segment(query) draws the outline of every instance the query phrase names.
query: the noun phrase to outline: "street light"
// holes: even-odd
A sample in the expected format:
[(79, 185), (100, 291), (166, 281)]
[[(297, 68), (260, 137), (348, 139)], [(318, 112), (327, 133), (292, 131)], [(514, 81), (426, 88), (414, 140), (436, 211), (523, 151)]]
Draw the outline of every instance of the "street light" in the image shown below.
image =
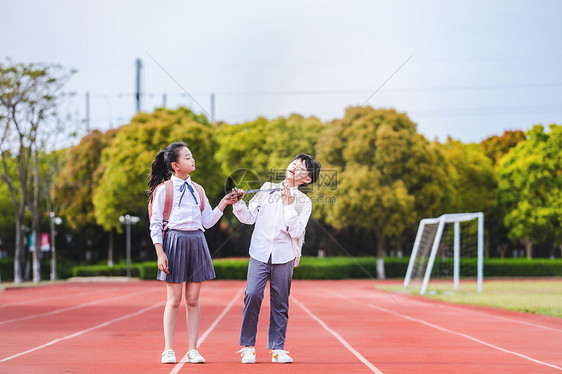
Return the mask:
[(131, 239), (130, 228), (132, 224), (139, 222), (140, 218), (135, 216), (126, 215), (124, 216), (120, 216), (119, 219), (120, 223), (126, 225), (126, 250), (127, 272), (127, 278), (130, 279), (131, 274), (130, 270), (131, 254)]
[(56, 217), (54, 212), (50, 212), (50, 219), (51, 241), (51, 269), (50, 280), (53, 281), (57, 280), (56, 261), (55, 236), (56, 234), (55, 229), (55, 225), (59, 225), (62, 223), (62, 219), (60, 217)]

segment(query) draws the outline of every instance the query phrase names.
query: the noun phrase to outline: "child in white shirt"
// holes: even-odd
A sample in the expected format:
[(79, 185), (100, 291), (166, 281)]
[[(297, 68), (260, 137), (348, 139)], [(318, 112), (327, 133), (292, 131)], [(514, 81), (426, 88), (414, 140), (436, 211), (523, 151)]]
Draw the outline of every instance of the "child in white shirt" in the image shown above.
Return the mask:
[[(302, 240), (311, 211), (311, 201), (307, 196), (298, 190), (298, 186), (316, 183), (320, 172), (321, 164), (308, 155), (299, 153), (292, 161), (285, 171), (285, 180), (279, 184), (266, 183), (261, 189), (274, 190), (270, 192), (260, 192), (250, 201), (248, 206), (241, 200), (233, 205), (233, 213), (244, 224), (255, 224), (249, 251), (250, 257), (247, 278), (247, 285), (244, 300), (243, 318), (239, 344), (243, 346), (240, 351), (243, 363), (255, 363), (255, 343), (259, 313), (267, 280), (270, 277), (270, 303), (271, 309), (267, 348), (272, 349), (272, 362), (281, 363), (292, 363), (292, 359), (284, 349), (285, 338), (288, 320), (289, 298), (293, 269), (299, 263), (300, 253), (295, 253), (295, 241)], [(236, 190), (239, 196), (243, 194), (243, 190)]]

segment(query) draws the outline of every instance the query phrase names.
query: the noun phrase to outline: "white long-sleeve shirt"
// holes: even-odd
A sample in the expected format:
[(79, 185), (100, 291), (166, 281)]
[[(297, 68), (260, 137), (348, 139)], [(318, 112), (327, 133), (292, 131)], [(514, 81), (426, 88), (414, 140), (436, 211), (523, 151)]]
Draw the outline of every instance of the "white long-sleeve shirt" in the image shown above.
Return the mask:
[[(273, 264), (287, 263), (295, 258), (292, 243), (292, 238), (299, 238), (305, 231), (308, 220), (311, 214), (312, 205), (310, 199), (296, 188), (290, 188), (295, 200), (291, 205), (284, 205), (282, 199), (280, 191), (272, 193), (266, 193), (262, 200), (263, 206), (259, 207), (259, 194), (255, 195), (246, 206), (245, 202), (241, 200), (233, 205), (233, 213), (242, 223), (255, 225), (251, 240), (249, 253), (252, 258), (261, 262), (267, 263), (270, 256)], [(299, 216), (295, 208), (297, 198), (302, 200), (303, 208)], [(279, 184), (265, 183), (261, 189), (280, 187)]]
[[(204, 191), (205, 207), (202, 213), (200, 210), (200, 197), (198, 191), (193, 184), (189, 175), (186, 181), (193, 189), (197, 202), (195, 200), (189, 189), (185, 188), (185, 193), (180, 192), (180, 187), (184, 184), (184, 180), (173, 175), (170, 179), (173, 181), (173, 202), (171, 211), (167, 226), (168, 229), (174, 229), (186, 231), (204, 230), (213, 226), (221, 217), (223, 213), (218, 206), (212, 209)], [(152, 216), (150, 222), (150, 234), (154, 244), (163, 243), (162, 233), (163, 213), (165, 201), (165, 191), (164, 184), (156, 188), (152, 209)]]

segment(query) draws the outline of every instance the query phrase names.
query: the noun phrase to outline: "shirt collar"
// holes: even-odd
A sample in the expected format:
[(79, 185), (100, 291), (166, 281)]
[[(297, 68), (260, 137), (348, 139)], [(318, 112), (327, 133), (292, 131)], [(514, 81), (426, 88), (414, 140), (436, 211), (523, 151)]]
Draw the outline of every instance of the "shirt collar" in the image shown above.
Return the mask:
[(182, 184), (186, 181), (189, 183), (191, 183), (191, 179), (189, 175), (188, 176), (186, 180), (181, 179), (181, 178), (175, 176), (175, 174), (173, 174), (170, 179), (176, 184)]
[[(282, 183), (284, 182), (282, 181), (278, 183), (277, 182), (276, 187), (282, 189), (283, 187)], [(298, 186), (294, 187), (289, 187), (289, 190), (292, 191), (298, 190)]]

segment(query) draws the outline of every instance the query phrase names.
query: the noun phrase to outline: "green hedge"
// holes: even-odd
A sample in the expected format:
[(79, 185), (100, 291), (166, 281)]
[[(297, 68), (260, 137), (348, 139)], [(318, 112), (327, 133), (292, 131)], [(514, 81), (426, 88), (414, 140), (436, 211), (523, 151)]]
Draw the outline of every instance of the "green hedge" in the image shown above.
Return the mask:
[[(376, 277), (376, 257), (361, 257), (357, 258), (343, 257), (332, 257), (326, 258), (304, 257), (301, 261), (300, 266), (294, 270), (294, 279), (343, 279)], [(562, 276), (562, 260), (537, 259), (529, 260), (522, 258), (498, 259), (484, 259), (484, 277), (541, 277)], [(82, 277), (93, 276), (126, 276), (126, 265), (123, 261), (110, 268), (105, 264), (72, 266), (64, 261), (57, 264), (58, 278), (63, 279), (72, 276)], [(213, 260), (217, 279), (235, 279), (242, 280), (246, 279), (248, 258), (226, 258)], [(385, 272), (387, 278), (404, 278), (409, 258), (385, 258)], [(131, 263), (131, 276), (149, 280), (156, 279), (157, 267), (155, 262)], [(13, 280), (13, 259), (0, 259), (0, 269), (2, 281), (8, 281)], [(474, 269), (475, 275), (476, 259), (461, 259), (461, 273), (464, 268)], [(49, 279), (50, 263), (44, 260), (41, 267), (42, 279)], [(446, 266), (451, 266), (450, 260), (445, 260)]]
[[(14, 275), (14, 262), (13, 258), (2, 258), (0, 261), (0, 273), (1, 281), (13, 281)], [(57, 261), (57, 275), (58, 279), (65, 279), (71, 277), (72, 275), (73, 264), (67, 261)], [(50, 260), (46, 259), (40, 261), (40, 267), (41, 279), (46, 280), (50, 280), (50, 275), (51, 267)], [(25, 263), (22, 263), (22, 275), (25, 270)]]
[(526, 258), (494, 259), (484, 259), (484, 277), (541, 277), (562, 276), (562, 261), (559, 259), (537, 259), (527, 260)]
[[(83, 265), (74, 267), (72, 272), (73, 276), (77, 277), (100, 276), (127, 276), (127, 266), (125, 262), (121, 262), (116, 264), (111, 267), (105, 264), (93, 265)], [(156, 279), (157, 267), (156, 262), (144, 262), (142, 263), (131, 263), (131, 277), (143, 279)]]
[[(317, 258), (313, 257), (303, 257), (299, 267), (294, 270), (294, 279), (344, 279), (376, 277), (376, 257), (362, 257), (356, 258), (342, 257)], [(516, 259), (484, 259), (484, 277), (539, 277), (562, 276), (562, 260), (536, 259), (530, 260), (520, 258)], [(235, 279), (242, 280), (246, 279), (248, 262), (248, 258), (228, 258), (226, 259), (215, 259), (213, 262), (217, 279)], [(403, 279), (407, 269), (409, 258), (384, 258), (386, 278)], [(156, 279), (156, 263), (147, 262), (142, 264), (144, 270), (144, 274), (149, 275), (146, 279)], [(461, 259), (461, 270), (465, 268), (474, 269), (473, 274), (476, 275), (476, 259)]]

